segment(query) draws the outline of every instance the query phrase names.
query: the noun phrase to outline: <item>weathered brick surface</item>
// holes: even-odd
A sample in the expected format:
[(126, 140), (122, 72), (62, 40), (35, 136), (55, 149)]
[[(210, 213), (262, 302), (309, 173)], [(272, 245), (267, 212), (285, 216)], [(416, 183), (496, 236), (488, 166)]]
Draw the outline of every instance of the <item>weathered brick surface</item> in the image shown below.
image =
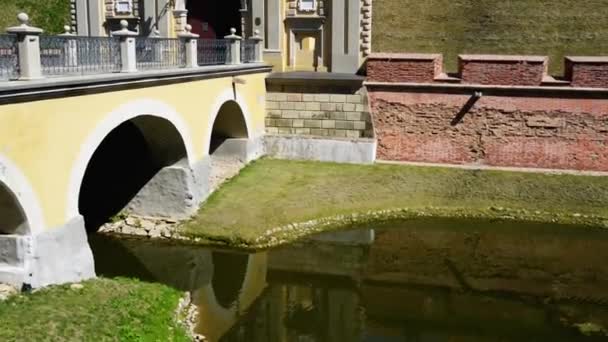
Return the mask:
[(542, 56), (513, 56), (491, 55), (461, 55), (459, 58), (459, 70), (462, 83), (489, 85), (509, 85), (540, 86), (546, 74), (548, 66), (548, 57)]
[(583, 87), (608, 88), (608, 57), (566, 57), (565, 67), (566, 73), (566, 78), (571, 81), (571, 85), (575, 87)]
[(465, 95), (434, 93), (414, 93), (403, 91), (378, 91), (368, 88), (370, 104), (375, 132), (378, 139), (378, 158), (386, 160), (465, 164), (472, 163), (501, 166), (608, 171), (608, 99), (593, 99), (571, 98), (483, 96), (456, 124), (452, 122), (470, 97)]
[(366, 64), (367, 79), (370, 81), (381, 82), (401, 82), (424, 83), (433, 83), (435, 78), (441, 73), (442, 67), (442, 55), (438, 54), (373, 54), (368, 57)]

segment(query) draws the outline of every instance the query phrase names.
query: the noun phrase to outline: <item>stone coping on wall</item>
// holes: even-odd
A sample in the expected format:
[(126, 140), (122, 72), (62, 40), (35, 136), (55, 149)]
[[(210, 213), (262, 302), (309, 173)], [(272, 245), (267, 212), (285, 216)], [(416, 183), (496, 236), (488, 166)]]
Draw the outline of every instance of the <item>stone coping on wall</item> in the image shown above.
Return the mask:
[(521, 62), (532, 63), (544, 63), (548, 61), (548, 57), (546, 56), (517, 55), (480, 55), (465, 54), (457, 56), (461, 61), (482, 62), (496, 62), (503, 63), (516, 62), (523, 63)]
[(363, 85), (367, 88), (376, 91), (380, 91), (385, 90), (389, 91), (400, 90), (406, 90), (410, 92), (422, 92), (462, 94), (473, 94), (474, 92), (481, 91), (483, 95), (508, 96), (552, 97), (565, 98), (595, 98), (604, 99), (608, 98), (608, 88), (578, 87), (528, 86), (486, 85), (460, 84), (438, 83), (389, 82), (385, 82), (365, 81)]
[(608, 63), (608, 56), (566, 56), (564, 60), (569, 61), (574, 63), (589, 64), (604, 63)]
[(350, 89), (359, 89), (366, 77), (354, 74), (342, 73), (314, 72), (275, 72), (268, 75), (266, 79), (266, 84), (270, 87), (293, 86), (300, 86), (313, 87), (317, 86), (324, 87), (346, 87)]
[(442, 54), (436, 54), (414, 53), (373, 53), (367, 58), (368, 62), (370, 60), (425, 60), (429, 61), (439, 59), (437, 58), (442, 58)]

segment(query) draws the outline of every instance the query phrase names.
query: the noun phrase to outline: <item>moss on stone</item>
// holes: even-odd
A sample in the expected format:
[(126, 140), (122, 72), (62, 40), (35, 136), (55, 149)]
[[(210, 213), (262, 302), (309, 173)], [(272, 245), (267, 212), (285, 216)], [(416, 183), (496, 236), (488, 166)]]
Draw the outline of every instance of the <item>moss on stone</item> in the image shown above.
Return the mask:
[(423, 217), (449, 217), (549, 222), (598, 227), (608, 224), (608, 177), (520, 172), (469, 170), (451, 168), (392, 165), (359, 165), (263, 159), (248, 166), (236, 177), (220, 188), (203, 206), (196, 217), (179, 228), (179, 233), (187, 238), (207, 243), (250, 249), (265, 248), (284, 243), (316, 232), (358, 227), (394, 220), (404, 220)]

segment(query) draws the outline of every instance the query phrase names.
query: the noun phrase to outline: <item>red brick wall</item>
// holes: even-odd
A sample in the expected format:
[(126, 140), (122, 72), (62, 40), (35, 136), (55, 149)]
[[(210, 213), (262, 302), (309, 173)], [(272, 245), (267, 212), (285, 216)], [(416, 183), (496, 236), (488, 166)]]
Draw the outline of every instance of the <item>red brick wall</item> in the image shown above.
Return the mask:
[(509, 85), (540, 86), (548, 69), (548, 58), (543, 56), (511, 56), (489, 55), (461, 55), (459, 58), (459, 70), (462, 83), (490, 85)]
[(387, 91), (370, 85), (368, 91), (375, 132), (378, 140), (378, 159), (385, 160), (464, 164), (475, 163), (496, 166), (591, 170), (608, 171), (608, 99), (574, 99), (570, 98), (483, 96), (456, 125), (450, 124), (471, 96), (442, 93), (422, 93), (408, 92), (404, 89)]
[(392, 82), (433, 83), (436, 76), (440, 75), (442, 68), (442, 55), (434, 54), (389, 54), (383, 53), (381, 54), (373, 54), (368, 58), (366, 63), (367, 79), (372, 81), (381, 82)]
[(565, 67), (566, 73), (566, 78), (571, 81), (571, 86), (576, 87), (608, 88), (608, 57), (566, 57)]

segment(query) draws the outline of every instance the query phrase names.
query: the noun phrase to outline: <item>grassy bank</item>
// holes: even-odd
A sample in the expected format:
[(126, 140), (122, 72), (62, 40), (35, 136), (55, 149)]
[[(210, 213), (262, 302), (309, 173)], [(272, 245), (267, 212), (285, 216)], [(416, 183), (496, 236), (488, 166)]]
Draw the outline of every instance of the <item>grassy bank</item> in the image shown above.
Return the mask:
[(4, 302), (0, 302), (0, 341), (189, 341), (184, 328), (176, 322), (175, 313), (181, 293), (163, 285), (146, 283), (123, 278), (105, 279), (101, 278), (84, 282), (82, 289), (71, 289), (70, 285), (54, 286), (29, 294), (14, 296)]
[[(482, 171), (448, 168), (392, 165), (358, 165), (262, 159), (243, 169), (239, 175), (224, 185), (208, 199), (195, 218), (180, 228), (181, 234), (222, 244), (254, 248), (268, 243), (264, 238), (290, 238), (310, 232), (388, 220), (418, 217), (460, 217), (517, 219), (544, 222), (575, 223), (593, 225), (602, 224), (608, 216), (608, 177), (600, 177), (496, 171)], [(296, 227), (291, 224), (305, 222), (315, 220), (312, 224)], [(290, 234), (276, 234), (288, 230)]]
[(373, 7), (373, 51), (382, 52), (444, 52), (446, 66), (449, 71), (457, 71), (457, 53), (537, 54), (550, 55), (552, 62), (550, 71), (558, 74), (563, 71), (563, 55), (605, 55), (608, 44), (608, 26), (604, 24), (608, 15), (608, 7), (604, 0), (524, 0), (510, 1), (487, 0), (376, 0)]
[(1, 9), (0, 14), (0, 29), (3, 33), (6, 27), (14, 26), (18, 23), (16, 17), (19, 12), (24, 12), (29, 15), (31, 25), (41, 28), (48, 34), (64, 32), (63, 26), (70, 23), (70, 0), (1, 0), (0, 5)]

